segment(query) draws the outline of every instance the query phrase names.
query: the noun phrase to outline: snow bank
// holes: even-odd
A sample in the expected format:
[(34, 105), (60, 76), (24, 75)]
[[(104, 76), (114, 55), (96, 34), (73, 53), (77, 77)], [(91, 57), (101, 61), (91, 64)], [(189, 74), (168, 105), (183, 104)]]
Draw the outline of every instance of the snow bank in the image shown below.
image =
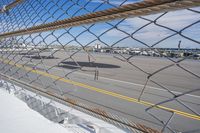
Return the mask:
[(0, 110), (0, 132), (7, 133), (14, 133), (12, 132), (19, 133), (56, 133), (54, 132), (63, 133), (68, 133), (72, 132), (81, 133), (122, 133), (127, 132), (113, 125), (101, 120), (79, 111), (72, 108), (66, 105), (59, 103), (48, 98), (34, 93), (30, 91), (23, 89), (20, 87), (12, 84), (5, 81), (0, 81), (0, 105), (1, 109)]
[(8, 93), (0, 88), (0, 107), (1, 105), (0, 114), (0, 131), (3, 133), (57, 133), (72, 133), (72, 131), (71, 131), (66, 128), (65, 128), (58, 124), (54, 123), (43, 117), (43, 116), (36, 112), (30, 109), (24, 102), (20, 100), (16, 97), (15, 96)]

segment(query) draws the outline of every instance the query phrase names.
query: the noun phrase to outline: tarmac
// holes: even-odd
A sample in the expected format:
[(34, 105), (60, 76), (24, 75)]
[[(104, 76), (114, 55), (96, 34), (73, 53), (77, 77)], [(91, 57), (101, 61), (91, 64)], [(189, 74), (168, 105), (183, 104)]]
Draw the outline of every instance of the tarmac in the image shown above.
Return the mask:
[[(157, 57), (134, 56), (126, 62), (122, 56), (115, 54), (109, 54), (91, 53), (90, 62), (88, 62), (88, 54), (82, 52), (74, 55), (70, 52), (59, 51), (55, 53), (53, 58), (47, 58), (50, 53), (48, 52), (41, 53), (42, 57), (38, 57), (34, 55), (11, 55), (7, 58), (11, 59), (15, 56), (14, 61), (18, 61), (17, 64), (22, 64), (26, 63), (25, 68), (19, 65), (14, 67), (12, 63), (0, 71), (17, 78), (21, 77), (22, 80), (44, 88), (48, 86), (48, 89), (57, 93), (62, 93), (67, 96), (74, 99), (97, 108), (116, 114), (123, 118), (126, 118), (135, 122), (144, 124), (153, 128), (160, 129), (162, 128), (163, 124), (147, 113), (145, 109), (157, 103), (165, 101), (174, 98), (174, 94), (178, 95), (188, 91), (192, 92), (177, 98), (183, 102), (183, 104), (175, 100), (175, 99), (160, 105), (160, 109), (154, 108), (149, 111), (156, 116), (163, 122), (167, 122), (172, 114), (171, 112), (175, 113), (169, 123), (170, 128), (180, 131), (198, 132), (200, 129), (200, 118), (199, 114), (200, 110), (200, 91), (194, 91), (195, 89), (199, 89), (200, 62), (196, 60), (187, 59), (179, 63), (175, 63), (180, 59), (173, 59), (173, 62), (165, 58)], [(145, 84), (147, 82), (143, 95), (140, 97)], [(98, 70), (98, 81), (95, 77), (95, 74)], [(6, 62), (4, 61), (2, 65), (2, 62), (0, 68), (2, 68)], [(149, 79), (147, 78), (149, 74), (153, 74)], [(163, 70), (161, 70), (167, 66), (171, 66)], [(2, 58), (8, 57), (5, 54)], [(48, 69), (48, 73), (43, 73)], [(124, 57), (128, 57), (128, 55), (123, 55)], [(23, 56), (22, 60), (19, 59)], [(28, 74), (25, 73), (29, 70)], [(141, 97), (140, 101), (137, 100)], [(35, 64), (39, 64), (36, 67)], [(7, 71), (11, 68), (11, 71)], [(167, 132), (170, 130), (164, 130)]]

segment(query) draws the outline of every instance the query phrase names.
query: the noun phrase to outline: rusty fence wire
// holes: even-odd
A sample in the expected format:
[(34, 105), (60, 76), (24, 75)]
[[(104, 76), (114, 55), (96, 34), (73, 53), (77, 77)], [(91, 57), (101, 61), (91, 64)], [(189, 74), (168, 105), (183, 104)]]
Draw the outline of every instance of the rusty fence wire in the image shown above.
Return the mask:
[[(1, 0), (0, 5), (0, 66), (1, 76), (30, 87), (35, 88), (39, 91), (38, 87), (44, 92), (74, 105), (77, 109), (98, 117), (128, 130), (136, 129), (145, 132), (200, 132), (200, 111), (199, 98), (200, 90), (199, 86), (200, 76), (200, 41), (199, 37), (200, 31), (200, 4), (199, 0), (151, 0), (144, 1), (140, 0), (18, 0), (14, 1), (10, 0)], [(192, 123), (184, 127), (184, 125), (187, 121)]]

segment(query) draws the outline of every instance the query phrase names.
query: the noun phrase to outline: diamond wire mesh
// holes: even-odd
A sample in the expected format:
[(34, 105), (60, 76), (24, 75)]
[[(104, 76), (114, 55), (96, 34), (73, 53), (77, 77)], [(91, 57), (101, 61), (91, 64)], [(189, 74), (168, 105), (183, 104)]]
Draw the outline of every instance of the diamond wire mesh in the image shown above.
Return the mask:
[[(5, 74), (33, 85), (41, 87), (47, 90), (61, 95), (65, 95), (79, 100), (90, 105), (121, 115), (128, 118), (132, 115), (125, 111), (111, 106), (102, 99), (107, 97), (100, 94), (99, 98), (95, 96), (87, 90), (87, 95), (83, 92), (82, 88), (87, 88), (76, 83), (82, 83), (116, 93), (135, 98), (139, 101), (145, 101), (154, 103), (143, 109), (149, 115), (156, 120), (155, 124), (163, 132), (169, 132), (184, 131), (188, 129), (177, 129), (173, 125), (174, 121), (178, 121), (176, 112), (162, 107), (183, 108), (196, 117), (199, 117), (199, 105), (190, 100), (185, 99), (188, 94), (199, 94), (199, 85), (200, 73), (198, 68), (199, 64), (199, 47), (200, 41), (198, 36), (200, 23), (200, 11), (198, 7), (174, 12), (167, 12), (134, 18), (127, 18), (104, 22), (85, 25), (44, 32), (6, 38), (1, 38), (1, 72)], [(0, 14), (0, 33), (10, 32), (42, 24), (103, 10), (135, 2), (126, 0), (121, 1), (111, 0), (68, 0), (64, 1), (54, 0), (49, 1), (43, 0), (27, 0), (13, 8), (8, 14)], [(151, 88), (158, 88), (164, 91), (160, 94)], [(12, 1), (2, 0), (1, 5), (6, 5)], [(122, 81), (134, 83), (134, 86), (126, 85)], [(47, 77), (39, 72), (48, 73)], [(160, 115), (156, 115), (157, 111), (162, 112)], [(118, 92), (112, 88), (116, 88), (121, 90)], [(63, 84), (62, 79), (68, 79)], [(130, 118), (133, 120), (137, 122), (136, 118)], [(164, 119), (161, 114), (166, 114)], [(175, 92), (180, 89), (179, 93)], [(33, 72), (35, 70), (39, 71)]]

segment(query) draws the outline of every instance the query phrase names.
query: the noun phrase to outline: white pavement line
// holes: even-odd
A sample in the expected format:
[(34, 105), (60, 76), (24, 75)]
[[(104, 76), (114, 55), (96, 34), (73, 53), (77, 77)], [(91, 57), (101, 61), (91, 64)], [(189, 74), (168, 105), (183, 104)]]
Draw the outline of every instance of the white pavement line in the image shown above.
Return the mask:
[[(143, 87), (144, 85), (136, 83), (129, 82), (120, 80), (114, 79), (104, 77), (100, 77), (99, 75), (99, 79), (104, 79), (112, 81), (119, 82), (127, 84), (129, 84), (137, 86)], [(150, 88), (156, 90), (163, 91), (167, 92), (168, 91), (161, 88), (154, 87), (150, 86), (147, 86), (145, 87)], [(93, 75), (83, 73), (79, 72), (74, 72), (77, 74), (83, 75), (91, 77), (93, 77)], [(200, 96), (190, 94), (186, 94), (186, 95), (191, 97), (200, 98)], [(170, 91), (177, 94), (181, 94), (181, 92), (175, 91)], [(61, 68), (54, 67), (56, 68), (53, 69), (62, 70)], [(70, 72), (68, 71), (64, 69), (65, 72)], [(48, 67), (50, 66), (44, 65)]]

